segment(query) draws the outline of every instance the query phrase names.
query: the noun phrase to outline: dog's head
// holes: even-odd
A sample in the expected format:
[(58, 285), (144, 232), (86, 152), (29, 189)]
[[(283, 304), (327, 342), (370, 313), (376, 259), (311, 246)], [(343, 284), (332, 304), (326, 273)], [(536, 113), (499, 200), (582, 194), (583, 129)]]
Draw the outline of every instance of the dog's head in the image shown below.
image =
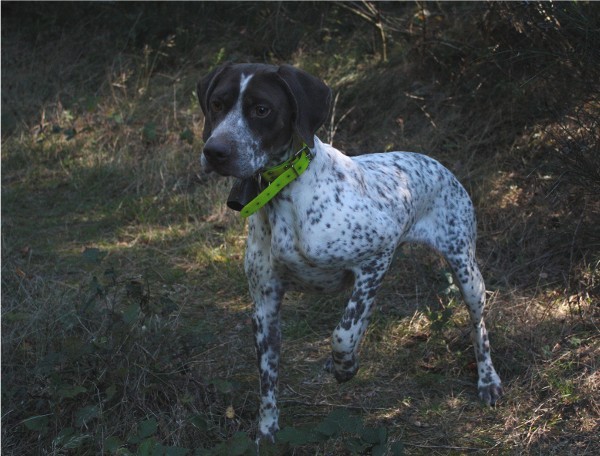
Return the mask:
[(205, 119), (203, 137), (205, 143), (202, 159), (203, 166), (224, 175), (246, 178), (253, 176), (266, 167), (278, 164), (286, 158), (284, 154), (291, 148), (295, 136), (312, 148), (316, 130), (322, 125), (328, 116), (331, 97), (330, 89), (321, 81), (308, 73), (288, 65), (277, 66), (261, 64), (232, 64), (228, 63), (213, 70), (198, 83), (197, 94)]

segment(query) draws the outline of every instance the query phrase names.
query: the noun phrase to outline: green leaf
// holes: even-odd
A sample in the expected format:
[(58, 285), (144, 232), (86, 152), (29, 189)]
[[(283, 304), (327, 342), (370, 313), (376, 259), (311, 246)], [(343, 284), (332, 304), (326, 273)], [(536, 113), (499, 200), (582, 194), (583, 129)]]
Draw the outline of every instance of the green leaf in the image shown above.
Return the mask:
[(93, 297), (98, 296), (102, 296), (104, 293), (104, 288), (100, 282), (98, 280), (96, 276), (93, 276), (93, 277), (89, 286), (89, 289), (90, 293)]
[(185, 129), (185, 130), (180, 133), (180, 140), (185, 141), (191, 145), (192, 143), (193, 145), (194, 137), (194, 133), (188, 128)]
[(144, 126), (142, 130), (142, 136), (145, 141), (150, 142), (154, 142), (157, 138), (156, 124), (153, 122), (149, 122), (144, 125)]
[(143, 421), (138, 424), (138, 435), (137, 435), (140, 440), (147, 438), (156, 433), (158, 427), (157, 420), (151, 417), (150, 419)]
[(112, 265), (104, 271), (104, 277), (109, 280), (112, 285), (116, 285), (117, 273)]
[(332, 437), (341, 432), (355, 433), (362, 428), (362, 420), (358, 417), (349, 414), (347, 410), (343, 409), (334, 409), (315, 429), (316, 431), (329, 437)]
[(13, 312), (8, 312), (2, 316), (2, 320), (5, 322), (11, 322), (9, 323), (16, 322), (27, 321), (31, 319), (31, 314), (26, 312), (15, 311)]
[(22, 423), (30, 430), (42, 433), (44, 433), (47, 431), (47, 427), (49, 423), (49, 419), (48, 415), (43, 415), (39, 416), (34, 416), (24, 420)]
[(186, 327), (184, 330), (192, 334), (197, 341), (202, 344), (208, 344), (214, 342), (217, 338), (213, 332), (210, 324), (202, 320), (194, 324)]
[(396, 442), (395, 442), (390, 445), (391, 455), (394, 456), (404, 456), (405, 452), (404, 451), (404, 446), (402, 442), (398, 441)]
[(290, 427), (286, 427), (280, 430), (276, 435), (276, 443), (286, 443), (295, 446), (304, 445), (312, 442), (312, 438), (310, 431), (305, 430), (301, 429), (297, 429)]
[(67, 428), (62, 429), (56, 437), (55, 437), (53, 441), (53, 445), (60, 447), (62, 447), (64, 441), (69, 439), (75, 432), (75, 429), (71, 427), (67, 427)]
[(365, 428), (360, 432), (360, 436), (363, 441), (373, 444), (384, 444), (387, 439), (387, 431), (383, 426), (378, 428)]
[(116, 453), (123, 444), (123, 443), (118, 437), (114, 436), (109, 436), (111, 437), (106, 438), (104, 442), (104, 446), (105, 450), (111, 453)]
[(69, 140), (73, 139), (76, 136), (77, 132), (75, 128), (64, 129), (65, 138), (68, 140)]
[(179, 447), (164, 447), (163, 445), (162, 451), (163, 449), (163, 454), (166, 456), (184, 456), (188, 454), (190, 450), (185, 448)]
[(95, 96), (88, 96), (85, 101), (85, 107), (86, 111), (91, 112), (95, 111), (97, 109), (100, 98)]
[(385, 445), (381, 444), (382, 445), (377, 445), (372, 448), (371, 451), (371, 455), (374, 456), (385, 456), (386, 454), (387, 449)]
[(114, 113), (110, 118), (116, 123), (120, 125), (120, 124), (124, 124), (124, 119), (121, 113)]
[(117, 388), (115, 384), (113, 384), (106, 388), (105, 393), (106, 397), (105, 398), (105, 402), (109, 402), (116, 394), (117, 392)]
[(315, 429), (319, 433), (331, 438), (337, 434), (340, 431), (341, 427), (339, 424), (331, 420), (327, 420), (318, 424)]
[(229, 394), (233, 392), (237, 389), (236, 386), (233, 382), (226, 380), (215, 378), (217, 379), (212, 379), (210, 383), (214, 386), (217, 391), (223, 394)]
[(91, 263), (96, 264), (100, 263), (103, 258), (108, 254), (106, 252), (94, 247), (90, 248), (85, 248), (82, 254), (83, 258), (87, 261)]
[(127, 306), (124, 311), (122, 315), (122, 319), (125, 324), (130, 325), (136, 321), (137, 321), (140, 311), (140, 307), (138, 303), (134, 303)]
[(254, 448), (255, 443), (251, 440), (245, 432), (236, 432), (232, 438), (229, 442), (228, 446), (229, 450), (229, 454), (232, 456), (239, 456), (243, 455), (250, 450)]
[(77, 385), (65, 385), (58, 388), (57, 395), (62, 399), (68, 399), (73, 398), (80, 394), (87, 392), (87, 390), (85, 387)]
[(197, 414), (190, 418), (189, 421), (195, 428), (203, 432), (207, 432), (209, 428), (209, 423), (205, 416), (200, 414)]
[(158, 445), (155, 439), (152, 437), (144, 440), (142, 442), (137, 449), (136, 454), (140, 456), (153, 456), (156, 452)]
[(368, 449), (373, 446), (357, 438), (352, 437), (343, 439), (343, 445), (353, 454), (362, 454)]
[(75, 421), (77, 426), (84, 426), (90, 421), (98, 417), (99, 415), (99, 410), (97, 406), (85, 406), (78, 410), (75, 415)]
[(69, 122), (73, 121), (74, 117), (73, 113), (69, 110), (68, 109), (64, 109), (62, 113), (62, 117), (68, 122)]
[(142, 281), (136, 280), (131, 280), (126, 284), (125, 288), (128, 296), (135, 299), (141, 299), (144, 293), (144, 285)]

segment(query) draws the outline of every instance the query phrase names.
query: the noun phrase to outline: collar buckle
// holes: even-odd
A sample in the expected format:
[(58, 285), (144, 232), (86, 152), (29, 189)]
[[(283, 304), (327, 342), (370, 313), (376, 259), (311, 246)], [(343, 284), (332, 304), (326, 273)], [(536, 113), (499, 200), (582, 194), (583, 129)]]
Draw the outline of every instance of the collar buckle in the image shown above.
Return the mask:
[(301, 159), (304, 152), (307, 160), (306, 169), (313, 158), (313, 156), (309, 149), (307, 145), (304, 145), (300, 150), (295, 153), (290, 162), (285, 165), (284, 170), (292, 169), (298, 178), (303, 171), (302, 169), (299, 173), (295, 166)]

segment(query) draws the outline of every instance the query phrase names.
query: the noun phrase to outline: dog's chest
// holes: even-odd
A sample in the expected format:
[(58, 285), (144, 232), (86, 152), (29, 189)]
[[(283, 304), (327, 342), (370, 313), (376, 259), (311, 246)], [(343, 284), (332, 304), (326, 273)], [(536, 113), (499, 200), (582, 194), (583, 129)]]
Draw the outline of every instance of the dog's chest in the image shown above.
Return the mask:
[(308, 290), (327, 291), (337, 291), (352, 283), (352, 275), (349, 271), (350, 265), (349, 259), (333, 253), (336, 249), (325, 232), (319, 235), (309, 232), (304, 232), (302, 226), (290, 222), (291, 215), (280, 209), (275, 220), (272, 220), (268, 256), (272, 270), (285, 282), (293, 288)]
[(323, 210), (313, 204), (305, 203), (302, 198), (296, 195), (293, 206), (283, 201), (273, 202), (269, 217), (270, 234), (268, 243), (270, 266), (275, 274), (291, 288), (322, 291), (337, 291), (351, 284), (353, 279), (352, 271), (363, 262), (387, 253), (395, 245), (394, 232), (389, 223), (378, 223), (372, 218), (373, 214), (363, 214), (355, 212), (350, 216), (343, 210), (334, 211), (329, 205)]

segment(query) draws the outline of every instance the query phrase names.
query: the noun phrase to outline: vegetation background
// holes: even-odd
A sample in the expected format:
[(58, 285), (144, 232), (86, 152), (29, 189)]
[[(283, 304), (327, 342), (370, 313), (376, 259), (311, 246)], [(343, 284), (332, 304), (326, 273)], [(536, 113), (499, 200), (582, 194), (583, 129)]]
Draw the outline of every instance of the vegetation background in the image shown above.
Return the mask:
[(362, 368), (355, 380), (340, 386), (321, 370), (329, 349), (329, 337), (347, 297), (292, 294), (285, 300), (281, 397), (283, 430), (275, 446), (261, 446), (261, 454), (600, 454), (599, 298), (600, 294), (600, 156), (599, 152), (600, 6), (591, 2), (437, 3), (406, 2), (22, 3), (2, 2), (2, 454), (252, 454), (258, 396), (250, 320), (252, 310), (242, 269), (245, 224), (224, 205), (230, 181), (199, 172), (203, 120), (194, 91), (198, 78), (225, 60), (295, 64), (324, 79), (335, 92), (334, 110), (320, 137), (353, 155), (366, 151), (412, 150), (428, 153), (452, 169), (472, 195), (479, 218), (478, 256), (488, 288), (487, 318), (495, 363), (504, 382), (506, 397), (494, 408), (481, 407), (476, 396), (476, 376), (466, 314), (444, 262), (424, 248), (403, 248), (379, 295), (378, 308), (362, 348)]

